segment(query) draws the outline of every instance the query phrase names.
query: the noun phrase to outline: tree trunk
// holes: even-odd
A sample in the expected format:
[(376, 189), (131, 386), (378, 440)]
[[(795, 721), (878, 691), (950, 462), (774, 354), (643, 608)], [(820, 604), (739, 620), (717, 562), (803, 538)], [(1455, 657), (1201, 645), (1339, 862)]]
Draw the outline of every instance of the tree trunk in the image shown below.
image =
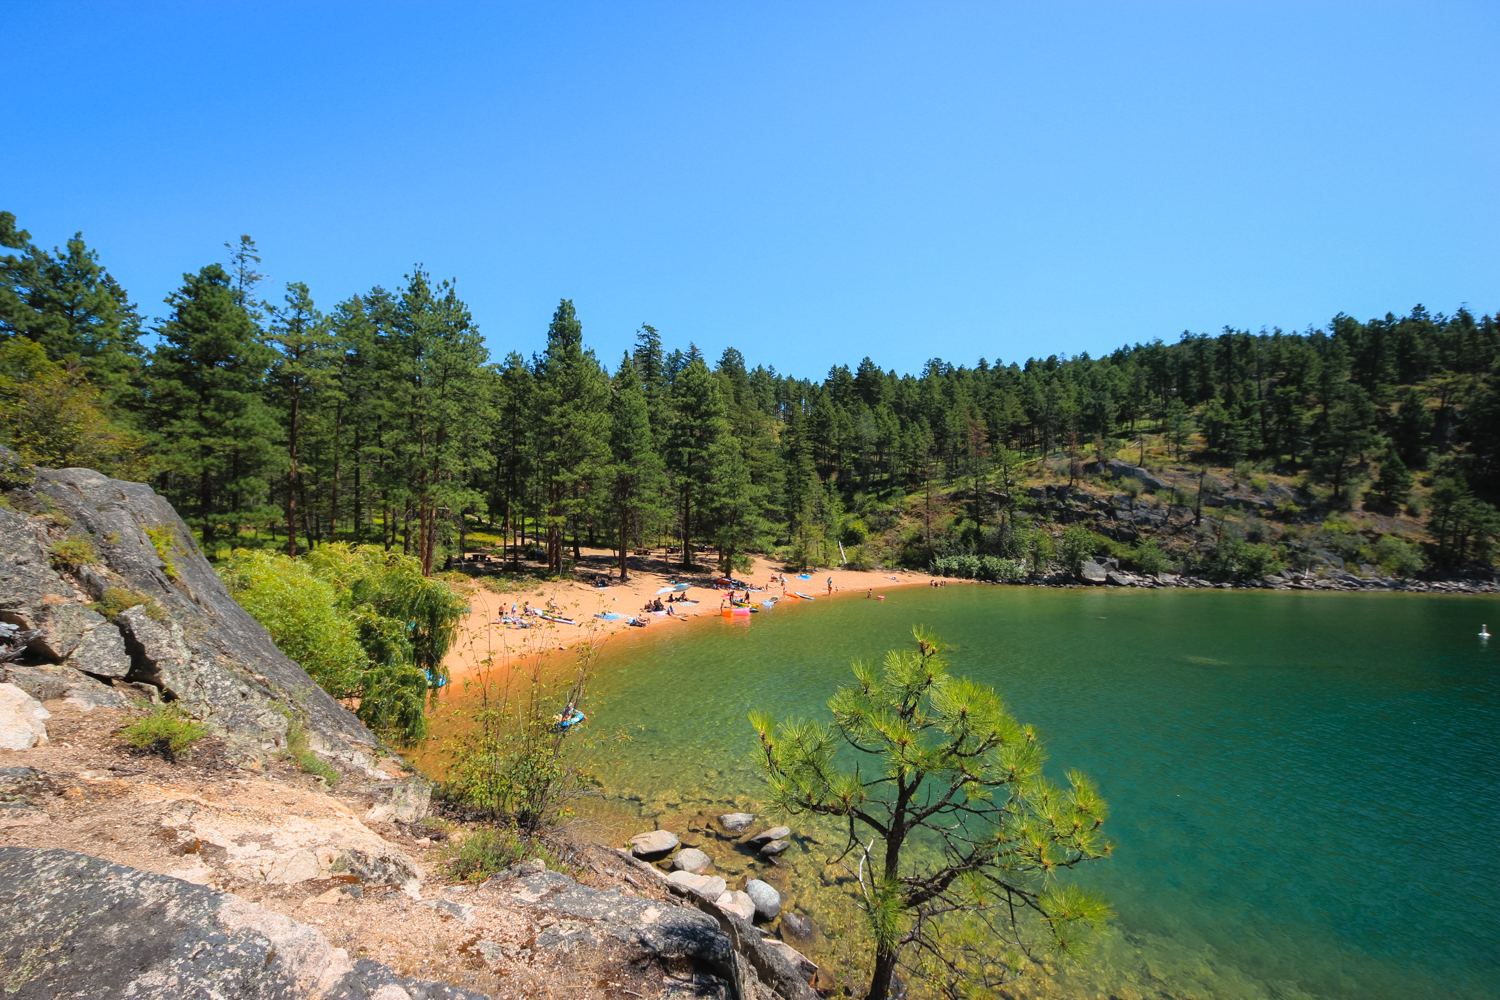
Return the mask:
[(297, 556), (296, 530), (296, 506), (298, 471), (298, 426), (300, 411), (300, 397), (293, 391), (290, 418), (289, 449), (289, 467), (287, 481), (286, 521), (288, 529), (288, 541), (287, 554), (291, 557)]
[(622, 505), (620, 509), (619, 535), (620, 575), (621, 585), (628, 581), (628, 544), (629, 533), (628, 528), (629, 516), (626, 508)]
[(896, 952), (893, 948), (878, 947), (871, 983), (866, 1000), (887, 1000), (896, 968)]

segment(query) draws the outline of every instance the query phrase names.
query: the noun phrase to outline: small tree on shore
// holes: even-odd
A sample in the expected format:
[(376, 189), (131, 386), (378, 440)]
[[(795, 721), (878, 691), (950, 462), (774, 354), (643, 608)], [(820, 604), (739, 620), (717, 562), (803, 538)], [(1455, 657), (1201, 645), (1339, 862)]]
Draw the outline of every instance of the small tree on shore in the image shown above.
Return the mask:
[[(1109, 916), (1102, 900), (1059, 879), (1068, 869), (1109, 855), (1101, 830), (1107, 810), (1094, 785), (1078, 771), (1070, 771), (1066, 790), (1041, 776), (1044, 751), (1033, 729), (1014, 720), (992, 687), (949, 676), (942, 640), (921, 627), (913, 629), (917, 649), (889, 651), (882, 672), (855, 662), (856, 684), (839, 690), (829, 701), (833, 725), (794, 721), (777, 724), (762, 714), (751, 715), (775, 800), (788, 813), (833, 816), (848, 824), (841, 862), (856, 875), (876, 950), (868, 1000), (887, 1000), (898, 967), (954, 1000), (991, 990), (1020, 976), (1024, 957), (1071, 946)], [(835, 764), (847, 746), (860, 757), (851, 771)]]

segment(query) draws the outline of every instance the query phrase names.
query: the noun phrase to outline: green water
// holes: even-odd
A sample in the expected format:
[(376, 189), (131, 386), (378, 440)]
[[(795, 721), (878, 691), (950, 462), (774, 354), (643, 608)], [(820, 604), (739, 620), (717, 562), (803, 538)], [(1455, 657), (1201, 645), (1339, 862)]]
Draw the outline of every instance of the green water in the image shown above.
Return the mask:
[[(1500, 801), (1500, 640), (1486, 646), (1475, 636), (1482, 621), (1500, 625), (1500, 606), (1491, 599), (1371, 595), (951, 587), (893, 591), (885, 602), (852, 598), (789, 606), (742, 623), (666, 624), (605, 647), (594, 724), (636, 729), (610, 779), (646, 817), (756, 798), (762, 787), (751, 762), (748, 710), (826, 717), (825, 698), (848, 677), (848, 663), (906, 642), (912, 622), (928, 624), (953, 643), (953, 670), (996, 685), (1018, 719), (1038, 725), (1051, 753), (1051, 770), (1080, 766), (1098, 781), (1111, 805), (1116, 857), (1095, 866), (1090, 882), (1110, 895), (1119, 918), (1085, 967), (1061, 970), (1045, 987), (1055, 993), (1090, 996), (1407, 998), (1500, 996), (1500, 885), (1494, 857)], [(798, 905), (819, 905), (808, 891)]]

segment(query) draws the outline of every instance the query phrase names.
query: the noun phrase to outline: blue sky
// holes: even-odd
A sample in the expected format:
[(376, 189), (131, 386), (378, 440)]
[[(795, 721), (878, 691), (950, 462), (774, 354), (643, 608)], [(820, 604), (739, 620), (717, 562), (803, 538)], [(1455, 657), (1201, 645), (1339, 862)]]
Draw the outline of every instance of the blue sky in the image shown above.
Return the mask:
[(184, 272), (223, 257), (222, 242), (252, 233), (274, 282), (307, 281), (321, 307), (376, 284), (396, 287), (415, 262), (456, 281), (495, 353), (538, 350), (558, 298), (574, 299), (588, 340), (611, 367), (643, 321), (657, 326), (670, 346), (694, 341), (713, 359), (728, 345), (785, 373), (813, 377), (869, 354), (884, 367), (913, 372), (934, 355), (956, 363), (1088, 351), (1195, 330), (1321, 325), (1340, 310), (1360, 318), (1409, 309), (1500, 311), (1500, 90), (1494, 75), (1500, 4), (1164, 3), (1133, 4), (333, 4), (5, 4), (1, 10), (11, 126), (0, 168), (0, 204), (48, 247), (80, 230), (151, 317)]

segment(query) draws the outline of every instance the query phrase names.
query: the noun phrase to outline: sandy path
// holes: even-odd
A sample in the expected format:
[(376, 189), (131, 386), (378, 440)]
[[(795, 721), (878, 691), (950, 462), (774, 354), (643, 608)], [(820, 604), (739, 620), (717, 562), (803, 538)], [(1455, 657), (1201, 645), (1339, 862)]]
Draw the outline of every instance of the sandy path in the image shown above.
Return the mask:
[[(621, 586), (609, 550), (584, 548), (578, 571), (586, 577), (608, 574), (613, 585), (601, 589), (577, 581), (537, 582), (506, 594), (496, 594), (475, 583), (469, 590), (471, 611), (460, 625), (460, 633), (444, 663), (455, 682), (475, 674), (487, 660), (494, 666), (506, 665), (532, 656), (572, 649), (582, 642), (599, 643), (628, 628), (625, 618), (640, 614), (644, 605), (673, 580), (693, 584), (686, 596), (699, 602), (695, 605), (673, 604), (673, 617), (650, 616), (648, 629), (679, 628), (685, 622), (708, 617), (722, 620), (720, 605), (727, 592), (712, 589), (716, 571), (700, 568), (689, 574), (664, 562), (657, 549), (641, 569), (631, 568), (629, 581)], [(821, 600), (829, 598), (828, 581), (831, 577), (835, 597), (864, 597), (871, 589), (877, 594), (890, 588), (930, 584), (932, 576), (903, 570), (859, 571), (834, 569), (811, 572), (810, 581), (788, 574), (787, 591), (799, 591)], [(502, 615), (525, 604), (546, 609), (549, 600), (559, 616), (574, 619), (576, 625), (539, 622), (540, 628), (518, 629), (495, 623)], [(751, 571), (734, 576), (762, 590), (752, 590), (752, 597), (781, 596), (783, 586), (769, 584), (773, 574), (780, 576), (779, 568), (763, 557), (756, 557)], [(608, 622), (593, 615), (610, 611), (625, 617)]]

